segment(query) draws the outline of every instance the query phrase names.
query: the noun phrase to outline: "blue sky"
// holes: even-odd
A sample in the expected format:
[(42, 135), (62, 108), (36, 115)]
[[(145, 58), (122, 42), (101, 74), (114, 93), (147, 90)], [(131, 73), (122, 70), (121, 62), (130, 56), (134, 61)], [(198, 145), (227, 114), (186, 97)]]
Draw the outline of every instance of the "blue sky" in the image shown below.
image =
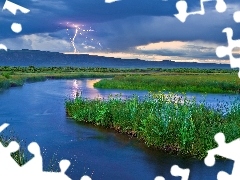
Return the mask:
[[(20, 5), (30, 10), (29, 14), (23, 14), (19, 10), (15, 16), (6, 10), (1, 11), (0, 28), (0, 43), (4, 44), (10, 49), (24, 49), (45, 50), (59, 52), (74, 52), (94, 54), (114, 57), (131, 58), (136, 58), (148, 60), (158, 60), (169, 59), (179, 61), (214, 62), (228, 63), (227, 57), (220, 59), (216, 56), (215, 51), (216, 47), (222, 45), (227, 46), (226, 34), (221, 31), (226, 27), (231, 27), (234, 32), (234, 39), (240, 39), (240, 24), (235, 23), (233, 19), (233, 13), (240, 10), (240, 2), (236, 0), (225, 0), (228, 8), (224, 13), (218, 13), (215, 9), (216, 1), (214, 0), (204, 3), (205, 11), (205, 15), (197, 15), (189, 16), (184, 24), (173, 15), (177, 13), (176, 4), (177, 0), (123, 0), (112, 3), (105, 3), (104, 0), (73, 0), (69, 1), (59, 0), (13, 0), (12, 2)], [(200, 10), (200, 0), (188, 0), (188, 12), (196, 11)], [(11, 24), (14, 22), (21, 23), (23, 28), (22, 32), (17, 34), (11, 31)], [(1, 0), (0, 6), (3, 7), (5, 1)], [(234, 53), (239, 54), (239, 49), (234, 49)]]

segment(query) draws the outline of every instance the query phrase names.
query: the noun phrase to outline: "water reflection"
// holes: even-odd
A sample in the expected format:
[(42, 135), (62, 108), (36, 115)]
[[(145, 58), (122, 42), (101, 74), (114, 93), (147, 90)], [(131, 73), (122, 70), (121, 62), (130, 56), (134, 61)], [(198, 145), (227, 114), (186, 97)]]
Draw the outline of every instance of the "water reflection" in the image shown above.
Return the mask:
[(102, 79), (81, 79), (77, 80), (71, 80), (67, 81), (67, 85), (70, 85), (68, 84), (72, 83), (71, 90), (71, 95), (70, 97), (74, 99), (79, 96), (83, 96), (91, 99), (98, 98), (102, 98), (102, 96), (100, 92), (96, 89), (93, 87), (94, 83), (95, 83), (101, 80)]
[[(81, 85), (81, 81), (80, 80), (78, 85), (78, 81), (77, 80), (73, 80), (72, 90), (71, 97), (74, 99), (79, 96), (79, 85), (80, 83)], [(81, 89), (80, 92), (81, 94)]]
[[(210, 180), (216, 179), (217, 172), (222, 171), (231, 172), (233, 162), (218, 160), (213, 167), (206, 167), (202, 161), (195, 161), (172, 156), (160, 152), (147, 147), (136, 139), (128, 136), (115, 133), (115, 131), (98, 127), (91, 125), (85, 125), (78, 123), (71, 119), (67, 118), (64, 105), (66, 98), (73, 95), (78, 91), (82, 91), (82, 96), (89, 98), (106, 97), (110, 94), (122, 94), (123, 97), (128, 97), (134, 94), (141, 97), (147, 94), (147, 91), (122, 90), (112, 89), (94, 89), (92, 84), (100, 79), (79, 79), (77, 80), (50, 80), (42, 82), (27, 84), (22, 87), (11, 88), (0, 95), (0, 115), (1, 123), (9, 123), (19, 139), (26, 140), (26, 145), (33, 141), (37, 142), (44, 151), (44, 166), (46, 171), (49, 166), (49, 162), (53, 159), (53, 155), (57, 153), (56, 158), (56, 165), (58, 168), (58, 162), (63, 159), (67, 159), (71, 160), (71, 166), (66, 174), (73, 179), (78, 179), (85, 174), (92, 176), (92, 179), (117, 180), (125, 179), (152, 180), (157, 176), (164, 176), (166, 180), (177, 179), (170, 175), (170, 169), (173, 164), (176, 164), (183, 168), (191, 168), (190, 179), (197, 180), (205, 179)], [(239, 95), (230, 95), (208, 94), (205, 101), (213, 104), (218, 102), (218, 99), (224, 101), (228, 102)], [(202, 102), (202, 95), (197, 93), (188, 93), (189, 99), (192, 95)], [(94, 174), (90, 174), (94, 171)]]
[(86, 87), (89, 88), (94, 88), (94, 84), (100, 81), (102, 79), (87, 79), (86, 82)]
[[(102, 98), (107, 99), (110, 95), (115, 98), (119, 98), (124, 99), (132, 97), (133, 95), (137, 96), (141, 99), (148, 95), (148, 91), (142, 90), (132, 90), (110, 89), (98, 89), (93, 87), (94, 83), (95, 83), (101, 80), (102, 79), (96, 78), (98, 79), (91, 79), (81, 78), (83, 79), (73, 80), (68, 80), (66, 81), (67, 85), (67, 87), (71, 86), (70, 93), (66, 91), (66, 96), (70, 96), (68, 95), (71, 94), (71, 98), (76, 98), (77, 95), (87, 98), (91, 99), (98, 98)], [(181, 94), (183, 93), (172, 94), (168, 92), (164, 92), (164, 98), (168, 98), (170, 102), (177, 102), (184, 103), (184, 102), (193, 100), (197, 102), (198, 103), (203, 103), (207, 106), (212, 108), (219, 107), (223, 107), (224, 110), (227, 105), (229, 108), (230, 102), (237, 101), (235, 100), (239, 101), (238, 95), (228, 94), (213, 94), (207, 93), (209, 94), (199, 93), (189, 93)]]

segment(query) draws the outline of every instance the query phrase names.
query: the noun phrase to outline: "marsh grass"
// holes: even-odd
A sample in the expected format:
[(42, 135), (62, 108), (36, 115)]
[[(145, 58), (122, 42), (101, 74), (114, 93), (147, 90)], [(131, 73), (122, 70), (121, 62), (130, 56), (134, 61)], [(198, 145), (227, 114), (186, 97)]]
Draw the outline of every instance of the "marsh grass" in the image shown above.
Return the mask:
[(94, 87), (100, 88), (117, 89), (127, 89), (142, 90), (155, 91), (190, 92), (217, 93), (240, 93), (240, 80), (236, 74), (227, 73), (197, 74), (180, 74), (172, 73), (164, 74), (154, 73), (156, 74), (139, 75), (141, 74), (135, 75), (126, 75), (116, 76), (112, 79), (104, 79), (94, 84)]
[(214, 135), (219, 132), (223, 132), (225, 134), (227, 142), (240, 137), (240, 110), (239, 99), (229, 105), (224, 105), (220, 102), (215, 109), (209, 107), (205, 102), (198, 103), (193, 99), (189, 101), (185, 95), (181, 96), (171, 93), (167, 95), (161, 93), (151, 93), (143, 98), (140, 98), (136, 96), (124, 99), (120, 95), (114, 96), (110, 96), (106, 99), (97, 98), (95, 99), (88, 99), (81, 97), (66, 101), (66, 111), (69, 116), (77, 121), (86, 122), (101, 126), (108, 128), (112, 128), (120, 132), (135, 136), (140, 140), (144, 142), (147, 146), (152, 147), (171, 153), (177, 154), (186, 157), (193, 157), (201, 159), (206, 156), (207, 151), (217, 146), (214, 140)]
[(237, 77), (237, 70), (205, 69), (177, 68), (173, 69), (150, 68), (144, 69), (135, 69), (113, 68), (98, 68), (58, 67), (36, 67), (32, 66), (26, 67), (18, 67), (0, 66), (0, 91), (14, 86), (21, 86), (26, 82), (30, 82), (43, 81), (47, 79), (62, 79), (85, 78), (102, 78), (115, 77), (111, 80), (103, 80), (95, 84), (94, 86), (100, 88), (108, 88), (131, 89), (139, 89), (155, 91), (163, 90), (185, 92), (202, 92), (225, 93), (234, 93), (239, 92), (240, 81)]

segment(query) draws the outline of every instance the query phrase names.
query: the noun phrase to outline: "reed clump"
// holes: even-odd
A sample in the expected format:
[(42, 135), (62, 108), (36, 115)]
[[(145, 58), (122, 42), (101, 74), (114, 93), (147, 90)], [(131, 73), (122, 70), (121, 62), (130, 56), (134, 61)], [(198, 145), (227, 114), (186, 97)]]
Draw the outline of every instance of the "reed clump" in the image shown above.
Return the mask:
[(133, 96), (129, 98), (124, 98), (120, 95), (112, 96), (111, 95), (106, 99), (101, 98), (91, 99), (84, 98), (80, 96), (75, 99), (70, 99), (66, 101), (66, 109), (67, 115), (77, 121), (90, 123), (108, 128), (112, 128), (122, 133), (126, 133), (136, 137), (147, 145), (167, 152), (172, 153), (186, 157), (192, 157), (200, 159), (204, 158), (207, 154), (207, 151), (218, 146), (214, 140), (214, 135), (219, 132), (223, 132), (226, 137), (226, 141), (228, 142), (240, 137), (240, 109), (239, 100), (237, 100), (231, 104), (224, 104), (221, 102), (214, 108), (209, 107), (205, 102), (197, 103), (195, 99), (188, 100), (185, 95), (181, 96), (173, 93), (167, 94), (160, 92), (158, 93), (150, 93), (143, 98)]

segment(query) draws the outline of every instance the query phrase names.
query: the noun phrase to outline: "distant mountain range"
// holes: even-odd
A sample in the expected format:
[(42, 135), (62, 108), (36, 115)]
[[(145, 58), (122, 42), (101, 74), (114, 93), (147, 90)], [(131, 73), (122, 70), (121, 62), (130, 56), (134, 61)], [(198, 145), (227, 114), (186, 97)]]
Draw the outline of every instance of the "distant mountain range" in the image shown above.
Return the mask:
[(187, 62), (176, 62), (168, 60), (160, 61), (148, 61), (137, 59), (126, 59), (97, 56), (85, 54), (66, 54), (55, 52), (51, 52), (45, 51), (22, 49), (24, 50), (7, 50), (9, 51), (0, 50), (0, 66), (34, 66), (38, 67), (49, 66), (58, 66), (58, 67), (62, 66), (83, 67), (96, 67), (119, 68), (189, 68), (212, 69), (230, 69), (230, 65), (228, 64), (201, 63), (197, 63), (193, 62), (191, 63)]

